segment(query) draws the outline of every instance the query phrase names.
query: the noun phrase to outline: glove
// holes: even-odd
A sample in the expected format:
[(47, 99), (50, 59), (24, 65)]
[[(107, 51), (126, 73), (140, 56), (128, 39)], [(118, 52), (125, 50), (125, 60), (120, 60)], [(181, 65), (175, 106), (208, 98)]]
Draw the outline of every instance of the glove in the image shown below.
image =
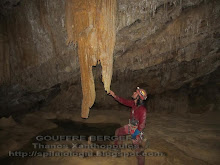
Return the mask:
[(137, 128), (134, 133), (130, 136), (132, 136), (132, 139), (136, 139), (136, 137), (140, 132)]

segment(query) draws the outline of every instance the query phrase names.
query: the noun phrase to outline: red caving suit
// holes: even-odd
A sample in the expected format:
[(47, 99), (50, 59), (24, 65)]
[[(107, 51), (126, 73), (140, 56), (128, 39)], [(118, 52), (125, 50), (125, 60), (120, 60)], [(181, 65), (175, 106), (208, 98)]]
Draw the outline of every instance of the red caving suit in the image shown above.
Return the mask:
[[(132, 118), (132, 112), (133, 110), (133, 115), (135, 119), (139, 121), (138, 123), (138, 127), (136, 128), (140, 131), (143, 131), (144, 127), (145, 129), (146, 119), (147, 109), (143, 106), (136, 106), (134, 100), (129, 100), (122, 98), (118, 96), (116, 96), (115, 99), (116, 100), (122, 104), (124, 105), (132, 108), (130, 115), (130, 121)], [(130, 126), (126, 125), (122, 127), (117, 129), (115, 132), (115, 136), (121, 136), (129, 134), (129, 127)], [(144, 165), (145, 163), (145, 157), (143, 156), (137, 156), (138, 161), (138, 165)], [(141, 139), (137, 140), (132, 140), (133, 144), (139, 144), (141, 143)], [(118, 143), (117, 139), (115, 142), (115, 145), (119, 144)]]

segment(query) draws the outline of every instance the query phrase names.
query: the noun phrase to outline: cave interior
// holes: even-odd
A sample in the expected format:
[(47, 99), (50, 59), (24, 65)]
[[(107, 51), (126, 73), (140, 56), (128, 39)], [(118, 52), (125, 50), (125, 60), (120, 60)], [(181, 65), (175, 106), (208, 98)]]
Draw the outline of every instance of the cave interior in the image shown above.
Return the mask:
[[(116, 129), (127, 124), (131, 109), (121, 104), (108, 94), (111, 89), (118, 96), (132, 100), (132, 93), (139, 87), (146, 90), (148, 97), (144, 105), (147, 110), (146, 125), (144, 129), (144, 136), (147, 142), (144, 152), (153, 153), (164, 153), (164, 156), (145, 156), (145, 163), (152, 165), (216, 165), (220, 164), (219, 156), (220, 152), (220, 77), (219, 72), (220, 58), (220, 0), (89, 0), (1, 0), (0, 5), (0, 145), (0, 158), (1, 164), (36, 165), (40, 164), (93, 165), (133, 165), (138, 160), (133, 156), (122, 157), (112, 156), (53, 156), (19, 155), (22, 151), (33, 154), (44, 152), (97, 152), (97, 148), (92, 149), (72, 148), (73, 143), (80, 144), (113, 144), (113, 140), (100, 142), (89, 140), (92, 135), (114, 136)], [(77, 136), (82, 135), (87, 138), (83, 141), (62, 141), (50, 139), (39, 140), (35, 137), (60, 136)], [(132, 152), (127, 147), (123, 152)], [(132, 143), (128, 139), (127, 144)]]

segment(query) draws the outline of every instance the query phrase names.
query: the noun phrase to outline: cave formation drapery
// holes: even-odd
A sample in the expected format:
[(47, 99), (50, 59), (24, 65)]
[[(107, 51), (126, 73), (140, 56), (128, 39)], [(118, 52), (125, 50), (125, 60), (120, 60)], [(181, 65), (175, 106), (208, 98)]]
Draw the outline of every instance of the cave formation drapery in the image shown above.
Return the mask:
[(88, 118), (90, 109), (94, 103), (95, 99), (95, 90), (94, 79), (92, 71), (92, 67), (99, 63), (101, 64), (102, 68), (102, 81), (104, 85), (104, 89), (109, 93), (111, 82), (112, 77), (113, 59), (113, 53), (115, 42), (116, 34), (115, 30), (116, 0), (68, 0), (66, 4), (66, 25), (68, 36), (67, 44), (73, 42), (78, 44), (78, 53), (80, 66), (81, 78), (81, 83), (82, 87), (83, 97), (81, 108), (81, 118)]

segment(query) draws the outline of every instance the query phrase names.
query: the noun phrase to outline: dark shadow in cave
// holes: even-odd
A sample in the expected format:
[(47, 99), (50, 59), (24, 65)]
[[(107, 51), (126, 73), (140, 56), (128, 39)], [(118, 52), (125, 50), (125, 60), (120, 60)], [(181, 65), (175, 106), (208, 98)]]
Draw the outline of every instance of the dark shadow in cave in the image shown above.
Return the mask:
[[(44, 145), (48, 144), (47, 143), (46, 141), (42, 141), (40, 142), (36, 140), (36, 137), (40, 135), (43, 136), (85, 136), (87, 141), (89, 136), (114, 136), (115, 132), (117, 128), (121, 127), (121, 125), (117, 123), (91, 123), (75, 122), (71, 120), (65, 119), (62, 120), (54, 119), (49, 120), (53, 122), (58, 125), (57, 126), (56, 128), (45, 130), (39, 133), (34, 137), (25, 145), (21, 148), (15, 151), (23, 151), (28, 152), (37, 151), (42, 152), (48, 150), (44, 148), (36, 149), (33, 148), (35, 147), (31, 144), (33, 143), (40, 143)], [(1, 164), (5, 164), (9, 165), (13, 164), (20, 165), (24, 165), (27, 160), (33, 158), (29, 156), (23, 158), (19, 156), (12, 156), (6, 155), (8, 156), (1, 157), (0, 160)], [(99, 144), (108, 144), (111, 142), (109, 141), (94, 141), (94, 143)], [(73, 147), (68, 145), (70, 150)], [(80, 144), (80, 140), (76, 142)], [(63, 150), (61, 149), (56, 149), (59, 150)], [(64, 142), (66, 141), (61, 141)]]

